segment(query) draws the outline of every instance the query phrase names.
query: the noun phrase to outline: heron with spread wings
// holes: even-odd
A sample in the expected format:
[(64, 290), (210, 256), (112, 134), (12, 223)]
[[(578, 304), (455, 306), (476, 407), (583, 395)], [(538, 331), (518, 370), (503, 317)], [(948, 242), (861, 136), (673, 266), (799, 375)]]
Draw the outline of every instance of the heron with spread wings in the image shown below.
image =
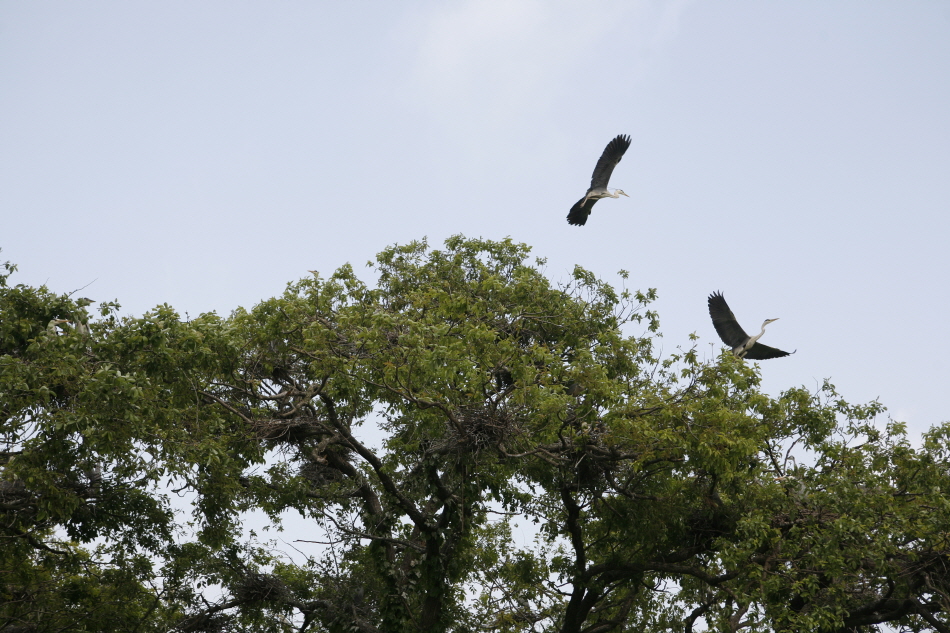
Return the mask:
[(567, 217), (568, 224), (580, 226), (585, 224), (591, 212), (593, 206), (599, 199), (608, 197), (617, 198), (621, 195), (630, 197), (620, 189), (610, 191), (607, 187), (608, 183), (614, 169), (621, 159), (631, 143), (630, 136), (618, 135), (608, 144), (596, 165), (592, 176), (591, 185), (585, 196), (572, 207)]
[(788, 356), (790, 353), (757, 342), (765, 332), (765, 326), (779, 319), (767, 319), (763, 322), (761, 332), (755, 336), (749, 336), (738, 323), (734, 315), (720, 292), (715, 292), (708, 297), (709, 312), (716, 330), (723, 342), (732, 348), (732, 353), (739, 357), (751, 360), (761, 360)]

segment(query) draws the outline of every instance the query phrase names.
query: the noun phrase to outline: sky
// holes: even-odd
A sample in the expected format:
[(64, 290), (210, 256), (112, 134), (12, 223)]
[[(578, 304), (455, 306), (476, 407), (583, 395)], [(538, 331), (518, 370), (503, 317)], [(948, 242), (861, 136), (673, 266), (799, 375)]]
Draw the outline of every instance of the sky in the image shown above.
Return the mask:
[[(694, 331), (707, 359), (721, 349), (706, 308), (706, 296), (720, 289), (748, 332), (775, 316), (762, 342), (797, 354), (761, 363), (765, 389), (774, 395), (797, 385), (815, 389), (827, 378), (853, 404), (877, 398), (916, 435), (950, 418), (948, 397), (950, 229), (950, 4), (943, 2), (786, 2), (478, 0), (447, 2), (0, 2), (0, 258), (20, 267), (12, 281), (118, 303), (132, 317), (165, 302), (192, 316), (212, 310), (224, 315), (282, 292), (286, 283), (351, 262), (368, 282), (374, 275), (362, 266), (384, 247), (426, 237), (434, 247), (452, 234), (527, 242), (553, 281), (565, 281), (576, 263), (615, 283), (620, 269), (630, 270), (629, 288), (657, 288), (665, 354), (688, 347)], [(634, 140), (610, 182), (631, 197), (599, 201), (586, 227), (568, 226), (566, 212), (586, 191), (594, 164), (609, 140), (622, 132)]]

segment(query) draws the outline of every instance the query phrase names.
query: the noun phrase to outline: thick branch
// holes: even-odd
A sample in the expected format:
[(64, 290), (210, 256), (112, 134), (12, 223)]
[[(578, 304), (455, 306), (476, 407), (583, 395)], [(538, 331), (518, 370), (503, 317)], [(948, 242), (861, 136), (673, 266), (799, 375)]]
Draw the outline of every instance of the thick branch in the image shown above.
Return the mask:
[(354, 450), (372, 467), (384, 489), (394, 498), (399, 506), (413, 522), (417, 528), (426, 532), (430, 532), (434, 529), (419, 510), (406, 496), (402, 494), (389, 474), (385, 472), (382, 462), (375, 454), (356, 439), (349, 430), (338, 418), (333, 400), (321, 393), (320, 397), (328, 411), (330, 419), (334, 426), (346, 440), (348, 445)]

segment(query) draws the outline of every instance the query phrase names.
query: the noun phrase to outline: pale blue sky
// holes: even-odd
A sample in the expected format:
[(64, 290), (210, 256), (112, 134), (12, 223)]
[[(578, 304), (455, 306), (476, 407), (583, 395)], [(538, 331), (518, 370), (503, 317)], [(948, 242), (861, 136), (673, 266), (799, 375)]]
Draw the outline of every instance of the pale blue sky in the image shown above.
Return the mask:
[[(762, 342), (799, 353), (762, 364), (769, 392), (830, 378), (850, 401), (880, 400), (917, 432), (950, 417), (948, 397), (950, 228), (950, 4), (944, 2), (554, 2), (546, 0), (458, 1), (454, 2), (161, 2), (0, 2), (0, 256), (21, 266), (15, 280), (67, 292), (96, 281), (81, 293), (97, 300), (118, 299), (132, 315), (165, 301), (191, 316), (212, 309), (224, 314), (281, 292), (286, 282), (351, 261), (357, 268), (387, 245), (428, 236), (436, 246), (451, 233), (524, 241), (549, 260), (548, 275), (563, 280), (576, 262), (613, 281), (617, 269), (630, 270), (630, 287), (658, 287), (665, 350), (687, 345), (690, 331), (720, 348), (706, 311), (706, 295), (720, 289), (748, 331), (777, 316)], [(611, 181), (632, 197), (598, 202), (587, 227), (568, 227), (564, 215), (587, 188), (593, 166), (608, 140), (623, 132), (634, 141)]]

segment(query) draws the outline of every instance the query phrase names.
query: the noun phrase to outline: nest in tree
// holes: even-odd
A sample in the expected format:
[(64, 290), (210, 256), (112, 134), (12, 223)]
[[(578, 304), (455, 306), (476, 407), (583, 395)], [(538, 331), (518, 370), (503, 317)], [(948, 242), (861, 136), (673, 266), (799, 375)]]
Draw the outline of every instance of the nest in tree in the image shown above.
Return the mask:
[(299, 468), (299, 476), (307, 480), (312, 483), (314, 487), (321, 487), (338, 482), (343, 481), (344, 477), (342, 473), (337, 469), (322, 463), (315, 461), (308, 461)]
[(275, 419), (259, 420), (255, 422), (252, 428), (256, 437), (263, 440), (293, 443), (308, 439), (326, 433), (324, 426), (319, 420), (312, 418), (298, 417), (289, 420)]
[(700, 544), (708, 542), (713, 539), (733, 533), (736, 527), (736, 519), (732, 510), (719, 504), (719, 502), (707, 499), (705, 508), (693, 512), (687, 517), (685, 524), (689, 532), (688, 538), (695, 544)]
[(228, 630), (233, 618), (225, 614), (199, 614), (187, 618), (176, 627), (175, 630), (190, 633), (221, 633)]
[(5, 501), (11, 501), (29, 498), (31, 495), (27, 489), (25, 483), (18, 479), (13, 481), (0, 480), (0, 500)]
[(596, 490), (605, 488), (607, 480), (606, 475), (609, 467), (590, 453), (584, 453), (574, 466), (577, 488), (581, 490)]
[(500, 444), (505, 442), (513, 435), (517, 433), (520, 427), (518, 419), (507, 410), (499, 408), (494, 409), (479, 408), (462, 410), (457, 417), (459, 424), (451, 429), (445, 442), (446, 448), (453, 452), (466, 453), (476, 453), (486, 449), (494, 449)]
[(233, 591), (235, 598), (246, 602), (277, 601), (289, 596), (289, 591), (285, 584), (275, 575), (253, 572), (244, 576), (234, 588)]

